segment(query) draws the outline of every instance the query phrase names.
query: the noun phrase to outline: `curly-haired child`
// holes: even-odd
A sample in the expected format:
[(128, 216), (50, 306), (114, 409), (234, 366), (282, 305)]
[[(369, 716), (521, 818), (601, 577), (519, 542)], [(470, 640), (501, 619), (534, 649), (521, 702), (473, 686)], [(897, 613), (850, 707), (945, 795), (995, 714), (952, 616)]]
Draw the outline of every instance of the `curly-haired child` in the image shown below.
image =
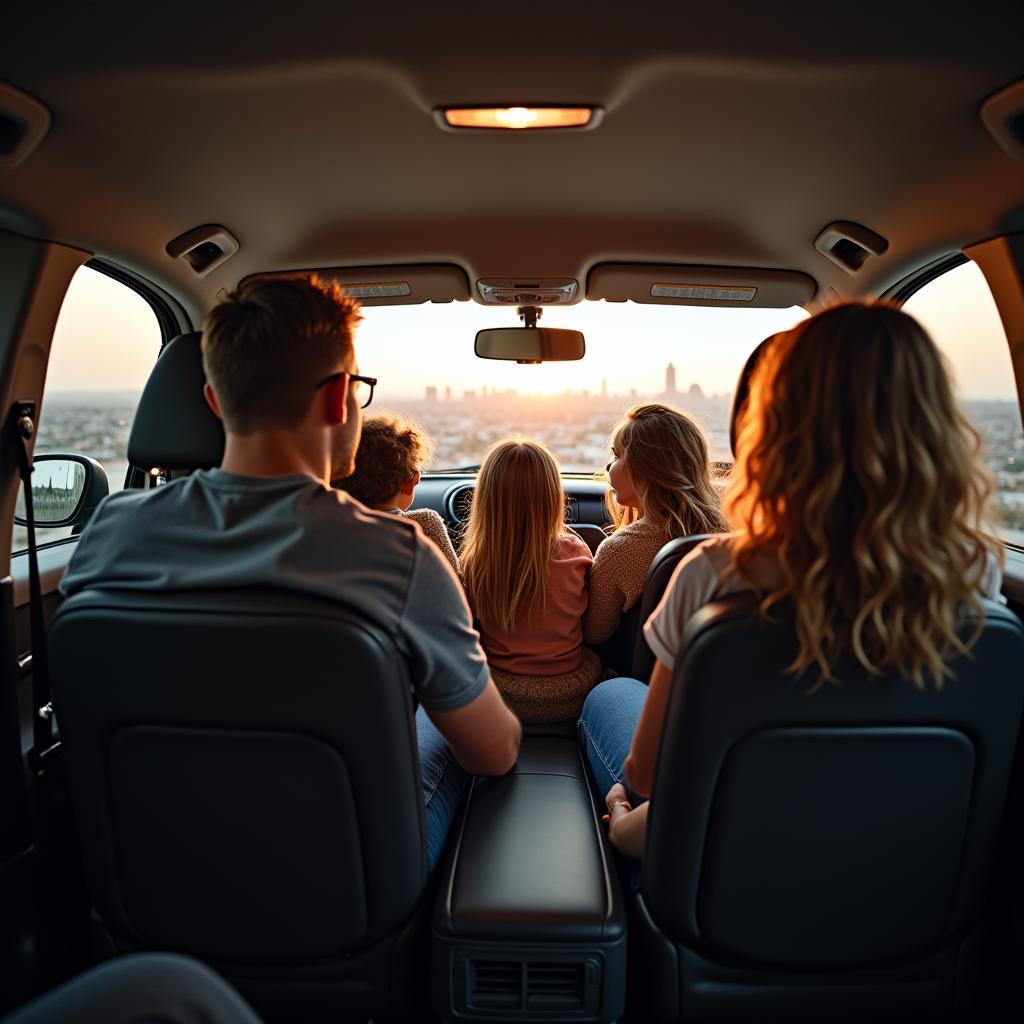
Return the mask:
[(365, 419), (363, 425), (354, 474), (335, 484), (371, 509), (402, 515), (416, 522), (424, 534), (438, 546), (457, 574), (461, 577), (460, 563), (442, 519), (436, 511), (424, 508), (410, 509), (422, 469), (433, 455), (434, 443), (417, 423), (393, 413), (383, 413)]

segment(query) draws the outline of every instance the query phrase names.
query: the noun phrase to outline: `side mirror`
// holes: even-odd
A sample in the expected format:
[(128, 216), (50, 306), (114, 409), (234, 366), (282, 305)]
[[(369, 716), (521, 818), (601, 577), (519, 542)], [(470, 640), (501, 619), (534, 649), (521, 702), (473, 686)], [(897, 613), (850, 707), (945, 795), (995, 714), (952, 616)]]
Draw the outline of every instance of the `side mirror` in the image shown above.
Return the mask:
[(553, 361), (572, 361), (582, 359), (585, 353), (585, 336), (577, 330), (528, 326), (521, 327), (486, 329), (478, 332), (475, 341), (475, 353), (477, 357), (488, 359), (513, 360), (519, 363), (539, 363)]
[[(41, 528), (68, 527), (81, 527), (88, 521), (98, 504), (109, 492), (107, 476), (101, 464), (90, 457), (72, 453), (48, 453), (35, 456), (33, 461), (32, 484), (32, 496), (35, 525)], [(15, 523), (26, 527), (24, 496), (20, 489), (15, 512)]]

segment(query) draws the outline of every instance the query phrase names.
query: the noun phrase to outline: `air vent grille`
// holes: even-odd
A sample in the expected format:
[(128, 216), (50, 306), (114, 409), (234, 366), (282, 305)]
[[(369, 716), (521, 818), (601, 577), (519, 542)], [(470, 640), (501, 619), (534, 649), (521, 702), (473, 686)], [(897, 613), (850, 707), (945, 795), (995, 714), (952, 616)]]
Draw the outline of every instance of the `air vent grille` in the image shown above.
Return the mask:
[(469, 994), (469, 1006), (481, 1009), (521, 1009), (523, 988), (522, 983), (522, 964), (516, 961), (475, 961), (470, 961)]
[(537, 961), (469, 959), (465, 961), (467, 985), (467, 1009), (474, 1010), (518, 1012), (529, 1018), (535, 1015), (547, 1019), (553, 1013), (571, 1013), (592, 1009), (599, 998), (601, 970), (592, 960), (553, 960)]
[(586, 1000), (585, 964), (578, 962), (531, 962), (527, 964), (526, 1005), (527, 1010), (572, 1010), (584, 1008)]
[(468, 520), (473, 498), (474, 488), (470, 483), (454, 487), (448, 494), (446, 500), (446, 508), (450, 521), (457, 525), (462, 525)]

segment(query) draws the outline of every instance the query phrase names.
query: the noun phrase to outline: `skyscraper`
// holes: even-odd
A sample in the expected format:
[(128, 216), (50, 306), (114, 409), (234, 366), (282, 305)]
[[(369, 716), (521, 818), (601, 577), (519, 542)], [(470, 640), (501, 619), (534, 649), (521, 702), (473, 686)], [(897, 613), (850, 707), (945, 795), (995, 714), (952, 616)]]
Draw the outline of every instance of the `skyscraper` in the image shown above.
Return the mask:
[(438, 394), (436, 386), (427, 386), (425, 389), (425, 400), (428, 402), (437, 402)]
[(665, 394), (673, 397), (676, 393), (676, 371), (674, 365), (670, 362), (666, 368), (665, 373)]

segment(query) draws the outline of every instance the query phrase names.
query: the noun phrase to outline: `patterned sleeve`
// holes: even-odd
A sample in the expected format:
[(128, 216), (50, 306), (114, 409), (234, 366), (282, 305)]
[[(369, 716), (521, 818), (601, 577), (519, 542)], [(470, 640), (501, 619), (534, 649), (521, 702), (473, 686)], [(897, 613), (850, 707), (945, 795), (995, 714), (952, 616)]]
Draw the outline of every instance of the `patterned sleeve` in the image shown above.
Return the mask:
[(623, 545), (614, 543), (615, 538), (609, 537), (600, 544), (595, 555), (590, 574), (588, 607), (583, 620), (584, 643), (597, 644), (608, 639), (614, 634), (620, 623), (626, 596), (620, 585), (622, 568), (619, 552)]
[(443, 521), (439, 514), (435, 510), (423, 508), (409, 511), (404, 514), (417, 523), (426, 537), (432, 541), (438, 547), (461, 581), (462, 575), (460, 561)]

